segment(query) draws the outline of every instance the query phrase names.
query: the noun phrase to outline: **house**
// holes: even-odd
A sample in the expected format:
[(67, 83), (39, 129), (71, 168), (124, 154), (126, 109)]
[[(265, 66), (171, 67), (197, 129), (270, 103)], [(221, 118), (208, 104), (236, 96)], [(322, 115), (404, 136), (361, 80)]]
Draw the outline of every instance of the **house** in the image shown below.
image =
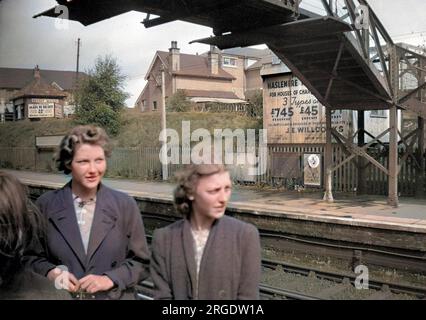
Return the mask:
[[(73, 94), (76, 78), (76, 73), (72, 71), (46, 70), (40, 70), (37, 65), (34, 69), (12, 68), (0, 68), (0, 121), (11, 121), (29, 118), (34, 119), (44, 117), (63, 117), (73, 113), (74, 108), (73, 101)], [(79, 77), (85, 77), (87, 74), (79, 72)]]
[(212, 46), (208, 52), (201, 55), (185, 54), (181, 53), (176, 41), (172, 41), (169, 52), (157, 51), (146, 74), (145, 79), (147, 83), (138, 98), (135, 107), (143, 112), (159, 110), (162, 106), (163, 74), (164, 70), (164, 95), (166, 99), (179, 90), (184, 90), (186, 95), (193, 103), (202, 104), (208, 102), (217, 102), (231, 104), (246, 103), (247, 93), (255, 88), (262, 89), (262, 84), (259, 72), (260, 68), (250, 69), (250, 65), (254, 62), (260, 61), (266, 50), (253, 49), (247, 48), (237, 51), (233, 49), (221, 51)]

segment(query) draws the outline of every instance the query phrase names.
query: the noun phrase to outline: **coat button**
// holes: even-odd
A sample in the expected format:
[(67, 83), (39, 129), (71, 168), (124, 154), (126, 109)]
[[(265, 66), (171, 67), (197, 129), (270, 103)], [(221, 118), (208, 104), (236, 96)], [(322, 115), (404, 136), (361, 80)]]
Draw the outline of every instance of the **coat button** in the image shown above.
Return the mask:
[(113, 268), (118, 264), (116, 263), (118, 262), (114, 261), (111, 263), (111, 267)]

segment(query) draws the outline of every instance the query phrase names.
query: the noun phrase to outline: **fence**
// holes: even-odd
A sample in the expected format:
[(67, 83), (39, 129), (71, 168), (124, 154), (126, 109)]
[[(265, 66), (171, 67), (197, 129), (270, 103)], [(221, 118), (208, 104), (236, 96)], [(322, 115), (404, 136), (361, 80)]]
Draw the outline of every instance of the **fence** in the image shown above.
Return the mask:
[[(294, 189), (303, 185), (303, 154), (311, 153), (323, 155), (324, 145), (306, 146), (291, 145), (293, 146), (270, 146), (265, 159), (261, 158), (259, 160), (266, 162), (266, 172), (252, 176), (248, 175), (248, 166), (242, 165), (233, 165), (229, 167), (233, 181), (239, 184), (263, 184), (277, 187), (279, 186), (289, 189)], [(114, 177), (135, 178), (149, 180), (160, 180), (162, 176), (162, 166), (159, 159), (160, 147), (143, 147), (139, 148), (115, 148), (111, 156), (108, 160), (108, 167), (107, 176)], [(6, 168), (52, 172), (56, 171), (53, 159), (53, 151), (33, 148), (0, 148), (0, 168)], [(355, 163), (352, 161), (342, 166), (333, 173), (333, 190), (337, 192), (353, 192), (357, 190), (358, 182), (358, 169)], [(416, 169), (415, 161), (410, 156), (401, 166), (398, 189), (402, 196), (412, 196), (416, 194), (418, 174)], [(367, 194), (387, 195), (388, 178), (382, 171), (370, 164), (366, 169), (365, 175), (367, 182)], [(290, 164), (293, 173), (285, 175), (277, 174), (277, 170), (274, 171), (272, 164), (279, 165), (280, 161), (284, 164)], [(388, 162), (387, 152), (373, 151), (369, 153), (378, 161), (387, 168)], [(335, 145), (333, 149), (333, 160), (335, 164), (345, 159), (346, 155), (339, 146)], [(183, 166), (179, 164), (168, 164), (169, 177), (172, 177), (177, 170)], [(283, 159), (296, 157), (300, 160), (285, 162)], [(422, 186), (426, 192), (426, 185)]]

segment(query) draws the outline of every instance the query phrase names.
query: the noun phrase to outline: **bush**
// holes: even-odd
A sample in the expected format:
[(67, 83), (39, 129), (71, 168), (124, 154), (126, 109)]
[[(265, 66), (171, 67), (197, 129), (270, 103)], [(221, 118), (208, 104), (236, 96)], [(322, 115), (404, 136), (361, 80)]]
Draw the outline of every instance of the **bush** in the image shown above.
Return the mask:
[(167, 111), (176, 112), (186, 112), (190, 111), (191, 105), (190, 101), (187, 98), (186, 94), (184, 90), (178, 89), (172, 96), (167, 99), (166, 106)]

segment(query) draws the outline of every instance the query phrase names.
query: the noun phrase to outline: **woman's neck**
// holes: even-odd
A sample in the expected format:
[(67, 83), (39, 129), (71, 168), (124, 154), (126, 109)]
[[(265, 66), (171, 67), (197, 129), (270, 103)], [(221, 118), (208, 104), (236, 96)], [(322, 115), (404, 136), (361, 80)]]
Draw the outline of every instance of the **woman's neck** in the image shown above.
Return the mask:
[(89, 189), (83, 188), (78, 184), (74, 183), (74, 181), (73, 180), (71, 187), (72, 187), (72, 191), (74, 195), (78, 196), (81, 200), (86, 201), (90, 200), (95, 198), (97, 193), (97, 188), (93, 189)]
[(213, 225), (215, 219), (209, 218), (194, 212), (193, 213), (190, 220), (191, 226), (192, 229), (197, 231), (210, 230), (212, 225)]

